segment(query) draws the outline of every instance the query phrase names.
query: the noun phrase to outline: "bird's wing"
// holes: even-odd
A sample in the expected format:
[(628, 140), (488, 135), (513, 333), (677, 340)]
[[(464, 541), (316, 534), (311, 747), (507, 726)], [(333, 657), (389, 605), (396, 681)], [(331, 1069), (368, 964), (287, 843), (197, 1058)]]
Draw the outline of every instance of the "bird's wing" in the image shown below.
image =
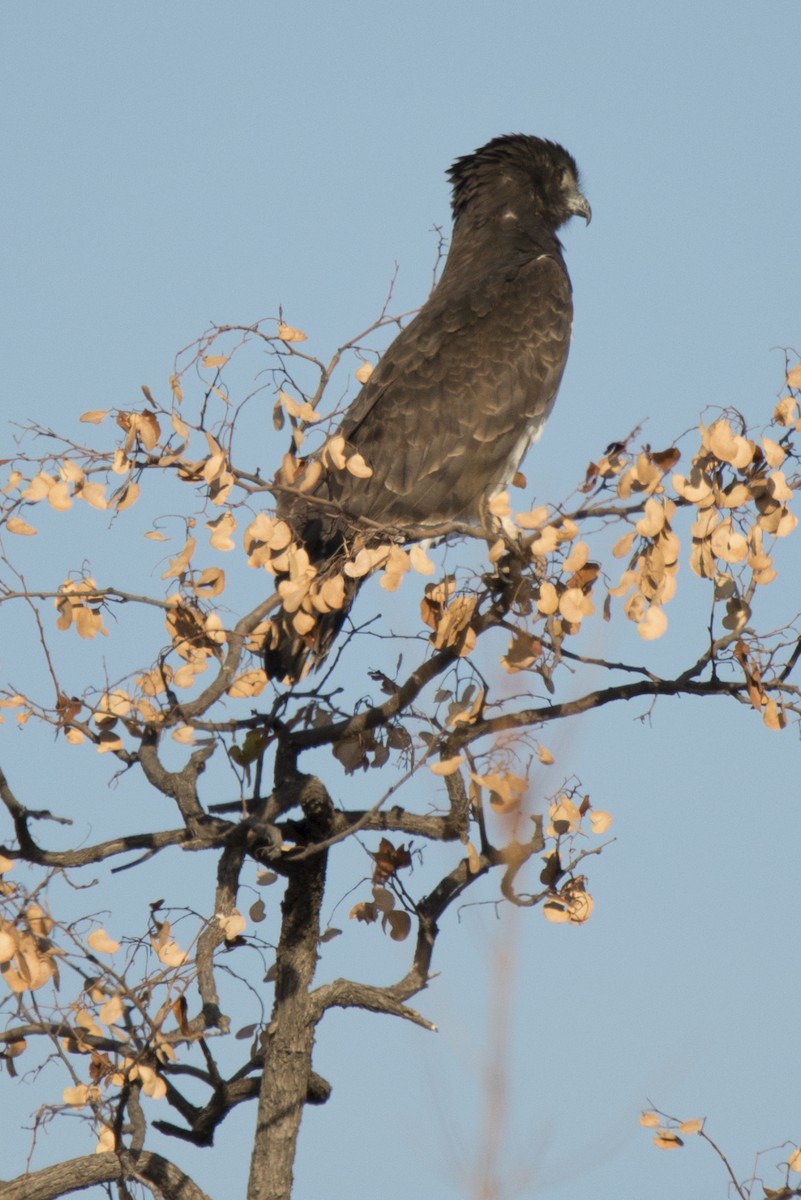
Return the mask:
[(351, 514), (391, 525), (437, 525), (449, 520), (476, 516), (486, 496), (511, 478), (532, 438), (537, 435), (553, 404), (567, 358), (572, 317), (571, 287), (563, 262), (552, 255), (542, 255), (493, 272), (489, 279), (459, 290), (441, 284), (414, 320), (395, 340), (345, 416), (340, 432), (362, 455), (374, 474), (367, 480), (357, 480), (340, 471), (329, 483), (329, 496)]

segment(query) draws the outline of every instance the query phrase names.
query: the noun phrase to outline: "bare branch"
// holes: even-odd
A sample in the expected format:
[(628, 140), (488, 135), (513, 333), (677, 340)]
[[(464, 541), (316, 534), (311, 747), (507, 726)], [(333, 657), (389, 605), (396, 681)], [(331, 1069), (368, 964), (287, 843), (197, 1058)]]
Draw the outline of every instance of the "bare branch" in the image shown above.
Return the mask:
[(531, 709), (525, 709), (482, 720), (458, 730), (449, 736), (449, 743), (457, 749), (484, 737), (507, 731), (535, 726), (588, 712), (608, 704), (642, 698), (664, 696), (728, 696), (741, 700), (745, 698), (746, 688), (743, 684), (714, 679), (704, 682), (678, 678), (674, 680), (651, 680), (628, 683), (592, 691), (574, 700)]
[(112, 1152), (81, 1157), (19, 1177), (0, 1186), (0, 1200), (51, 1200), (99, 1184), (129, 1180), (139, 1180), (157, 1197), (163, 1197), (167, 1200), (210, 1200), (209, 1196), (175, 1165), (161, 1155), (143, 1151), (137, 1154), (124, 1153), (119, 1156)]

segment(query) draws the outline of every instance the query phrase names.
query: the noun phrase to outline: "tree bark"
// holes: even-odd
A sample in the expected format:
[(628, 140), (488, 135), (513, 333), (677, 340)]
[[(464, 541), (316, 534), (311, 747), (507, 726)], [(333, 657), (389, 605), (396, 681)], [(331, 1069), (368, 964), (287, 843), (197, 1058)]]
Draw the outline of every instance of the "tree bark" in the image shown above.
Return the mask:
[(266, 1035), (265, 1054), (247, 1200), (290, 1200), (296, 1144), (304, 1105), (308, 1095), (317, 1014), (309, 996), (318, 957), (317, 949), (320, 932), (320, 915), (325, 881), (326, 855), (322, 853), (293, 866), (282, 904), (282, 926), (277, 955), (276, 991), (272, 1019)]
[(0, 1200), (51, 1200), (98, 1184), (136, 1179), (148, 1186), (154, 1194), (167, 1200), (209, 1200), (209, 1196), (178, 1168), (160, 1155), (142, 1151), (135, 1154), (128, 1153), (121, 1156), (111, 1153), (84, 1156), (27, 1174), (5, 1183), (0, 1182)]

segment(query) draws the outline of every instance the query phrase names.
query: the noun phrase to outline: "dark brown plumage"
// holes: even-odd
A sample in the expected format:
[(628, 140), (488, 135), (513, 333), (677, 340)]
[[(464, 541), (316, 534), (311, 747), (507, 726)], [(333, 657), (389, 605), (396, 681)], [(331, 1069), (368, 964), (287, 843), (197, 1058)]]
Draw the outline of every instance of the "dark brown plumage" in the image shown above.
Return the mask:
[[(448, 522), (484, 520), (486, 503), (512, 479), (531, 442), (538, 437), (555, 400), (567, 358), (572, 320), (571, 286), (556, 231), (574, 214), (590, 220), (590, 207), (579, 189), (576, 162), (559, 144), (526, 135), (506, 135), (457, 160), (448, 172), (453, 188), (454, 233), (442, 276), (418, 315), (395, 339), (344, 417), (338, 432), (346, 439), (346, 453), (359, 452), (373, 474), (359, 479), (346, 470), (328, 469), (307, 498), (279, 493), (278, 512), (304, 547), (319, 576), (340, 573), (343, 559), (361, 544), (371, 545), (437, 535)], [(312, 630), (299, 634), (291, 613), (281, 610), (273, 621), (273, 647), (265, 655), (269, 676), (293, 682), (327, 655), (355, 595), (359, 580), (348, 580), (344, 609), (321, 615)]]

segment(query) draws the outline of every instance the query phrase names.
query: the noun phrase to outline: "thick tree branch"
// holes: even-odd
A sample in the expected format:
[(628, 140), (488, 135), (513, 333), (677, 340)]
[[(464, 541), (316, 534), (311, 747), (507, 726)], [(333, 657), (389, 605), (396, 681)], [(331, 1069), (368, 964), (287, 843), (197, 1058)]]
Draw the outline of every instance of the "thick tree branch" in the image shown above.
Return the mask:
[(148, 730), (142, 739), (137, 757), (148, 782), (161, 793), (174, 799), (182, 816), (190, 828), (194, 828), (197, 822), (206, 816), (197, 796), (197, 779), (204, 769), (206, 761), (214, 751), (213, 743), (200, 747), (192, 753), (188, 761), (180, 771), (172, 772), (165, 768), (158, 755), (159, 735), (156, 730)]
[(168, 846), (187, 844), (193, 835), (186, 829), (169, 830), (152, 833), (126, 835), (74, 851), (51, 851), (42, 849), (30, 834), (28, 824), (31, 819), (41, 819), (44, 814), (31, 812), (17, 800), (2, 769), (0, 769), (0, 798), (12, 817), (20, 850), (0, 846), (0, 851), (11, 858), (20, 858), (37, 865), (67, 868), (76, 868), (99, 862), (114, 856), (140, 850), (156, 852)]
[(197, 984), (202, 1003), (202, 1015), (199, 1021), (203, 1029), (217, 1026), (226, 1033), (231, 1023), (221, 1011), (214, 973), (213, 953), (225, 939), (224, 928), (217, 918), (230, 916), (236, 904), (241, 867), (244, 857), (244, 845), (234, 845), (226, 848), (221, 855), (218, 866), (214, 914), (199, 936), (196, 961), (197, 967)]
[(400, 1017), (433, 1032), (437, 1032), (437, 1026), (414, 1009), (401, 1002), (395, 994), (394, 987), (380, 987), (340, 978), (318, 989), (315, 993), (321, 1016), (325, 1010), (332, 1008), (358, 1008), (377, 1013)]
[(713, 679), (704, 682), (680, 678), (672, 680), (646, 680), (622, 684), (590, 692), (573, 700), (541, 707), (524, 709), (477, 721), (450, 734), (448, 740), (449, 748), (458, 749), (484, 737), (507, 731), (532, 727), (597, 709), (611, 703), (664, 696), (729, 696), (742, 701), (748, 695), (745, 684)]
[[(282, 923), (276, 958), (275, 1002), (264, 1045), (264, 1061), (247, 1200), (287, 1200), (291, 1194), (296, 1141), (312, 1074), (311, 1061), (317, 1014), (309, 996), (318, 957), (327, 857), (325, 852), (291, 865), (281, 909)], [(324, 840), (330, 832), (334, 814), (332, 801), (318, 779), (295, 774), (296, 802), (302, 806), (311, 839)], [(276, 789), (287, 790), (291, 784), (292, 764), (284, 759)]]
[[(261, 1085), (260, 1077), (243, 1077), (220, 1082), (214, 1089), (212, 1097), (203, 1107), (193, 1105), (167, 1080), (167, 1101), (187, 1120), (188, 1129), (163, 1120), (153, 1120), (153, 1127), (166, 1135), (175, 1137), (199, 1146), (212, 1146), (216, 1129), (239, 1104), (258, 1098)], [(321, 1105), (327, 1101), (331, 1092), (331, 1085), (315, 1072), (311, 1072), (306, 1099), (306, 1104)], [(262, 1063), (254, 1062), (251, 1069), (257, 1069)]]
[(176, 1166), (160, 1155), (143, 1151), (136, 1154), (124, 1153), (119, 1156), (114, 1153), (83, 1156), (22, 1176), (0, 1185), (0, 1200), (52, 1200), (95, 1185), (137, 1179), (150, 1189), (155, 1197), (166, 1200), (210, 1200), (207, 1194)]

